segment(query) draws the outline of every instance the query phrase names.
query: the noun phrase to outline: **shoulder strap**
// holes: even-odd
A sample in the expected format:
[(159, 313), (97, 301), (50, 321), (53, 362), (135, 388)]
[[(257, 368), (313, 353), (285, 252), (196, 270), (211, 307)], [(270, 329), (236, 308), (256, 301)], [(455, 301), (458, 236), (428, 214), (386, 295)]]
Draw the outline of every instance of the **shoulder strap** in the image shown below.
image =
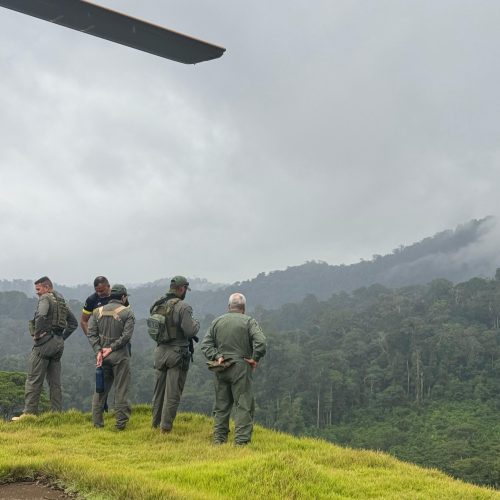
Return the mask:
[(127, 309), (127, 306), (122, 305), (113, 310), (104, 310), (104, 306), (99, 307), (98, 309), (94, 310), (94, 315), (96, 310), (97, 312), (98, 319), (99, 319), (104, 316), (109, 317), (113, 317), (116, 321), (121, 321), (121, 318), (119, 317), (119, 313), (124, 310)]
[(178, 297), (167, 300), (167, 308), (165, 312), (165, 316), (167, 321), (167, 327), (169, 334), (172, 338), (178, 338), (178, 330), (180, 326), (175, 324), (174, 319), (174, 309), (177, 303), (178, 303), (182, 300)]
[(128, 308), (128, 306), (121, 305), (113, 311), (115, 314), (115, 319), (118, 319), (116, 318), (120, 312)]
[(52, 304), (55, 304), (57, 301), (57, 299), (54, 293), (52, 292), (47, 292), (46, 295), (48, 296), (49, 300)]
[(168, 300), (166, 295), (165, 295), (156, 300), (150, 308), (150, 314), (153, 314), (154, 309), (160, 305), (164, 304)]
[(173, 325), (173, 316), (175, 305), (181, 301), (181, 299), (177, 297), (175, 298), (170, 299), (167, 301), (167, 305), (166, 316), (168, 317), (170, 316)]

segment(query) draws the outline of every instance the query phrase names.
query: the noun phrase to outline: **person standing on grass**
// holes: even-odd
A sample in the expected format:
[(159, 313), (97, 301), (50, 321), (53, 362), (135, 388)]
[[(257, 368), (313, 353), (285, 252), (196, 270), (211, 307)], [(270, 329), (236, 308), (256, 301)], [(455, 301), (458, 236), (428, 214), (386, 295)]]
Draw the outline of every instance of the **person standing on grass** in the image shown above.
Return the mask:
[[(80, 325), (85, 335), (88, 336), (88, 324), (93, 311), (97, 308), (106, 305), (110, 300), (110, 294), (111, 286), (108, 279), (104, 276), (100, 275), (95, 278), (93, 282), (94, 289), (94, 293), (89, 296), (85, 301), (82, 311), (80, 322)], [(107, 399), (104, 403), (104, 411), (108, 411)], [(130, 343), (127, 346), (131, 355), (131, 345)]]
[(35, 291), (39, 298), (34, 318), (30, 323), (30, 332), (33, 338), (34, 344), (29, 360), (28, 371), (25, 387), (25, 406), (22, 414), (12, 418), (13, 422), (19, 420), (29, 414), (37, 414), (39, 402), (44, 381), (47, 377), (52, 411), (59, 412), (62, 408), (61, 369), (61, 359), (64, 349), (64, 342), (78, 326), (77, 320), (69, 308), (63, 296), (53, 289), (52, 280), (45, 276), (35, 281)]
[(215, 374), (214, 432), (213, 437), (214, 443), (219, 444), (227, 442), (229, 430), (229, 422), (231, 411), (234, 404), (235, 440), (236, 445), (244, 445), (250, 443), (253, 430), (253, 421), (255, 406), (252, 387), (253, 379), (253, 374), (261, 358), (266, 354), (266, 339), (257, 321), (251, 317), (245, 314), (246, 304), (245, 296), (240, 293), (234, 293), (229, 297), (228, 312), (214, 320), (202, 342), (201, 349), (205, 356), (210, 361), (209, 366)]
[(192, 307), (184, 300), (187, 292), (190, 288), (188, 280), (183, 276), (178, 275), (171, 279), (169, 291), (151, 306), (150, 313), (162, 314), (165, 318), (165, 330), (164, 335), (158, 339), (154, 354), (155, 382), (152, 409), (152, 428), (160, 428), (160, 433), (167, 433), (171, 432), (186, 380), (190, 364), (194, 350), (193, 341), (198, 341), (197, 334), (200, 327), (199, 322), (193, 318)]
[(102, 366), (104, 373), (104, 392), (94, 392), (92, 403), (92, 419), (95, 427), (104, 427), (104, 421), (103, 414), (105, 401), (113, 383), (115, 387), (115, 401), (114, 406), (117, 430), (124, 430), (130, 418), (132, 409), (128, 397), (131, 376), (130, 367), (130, 353), (127, 346), (133, 334), (135, 322), (135, 316), (128, 304), (128, 293), (125, 286), (117, 284), (110, 289), (110, 299), (108, 304), (94, 309), (89, 321), (88, 332), (88, 339), (96, 355), (96, 367)]

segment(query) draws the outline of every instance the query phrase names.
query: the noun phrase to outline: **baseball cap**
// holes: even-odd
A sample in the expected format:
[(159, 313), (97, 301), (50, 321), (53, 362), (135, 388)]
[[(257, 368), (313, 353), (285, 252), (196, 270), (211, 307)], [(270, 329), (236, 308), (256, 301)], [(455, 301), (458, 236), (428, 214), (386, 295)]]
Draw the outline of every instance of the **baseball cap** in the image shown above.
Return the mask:
[(189, 291), (190, 289), (188, 280), (183, 276), (179, 275), (172, 278), (170, 284), (170, 288), (177, 288), (183, 286), (187, 286)]
[(110, 293), (114, 295), (114, 294), (119, 295), (129, 295), (125, 286), (120, 284), (115, 284), (111, 287), (111, 291)]

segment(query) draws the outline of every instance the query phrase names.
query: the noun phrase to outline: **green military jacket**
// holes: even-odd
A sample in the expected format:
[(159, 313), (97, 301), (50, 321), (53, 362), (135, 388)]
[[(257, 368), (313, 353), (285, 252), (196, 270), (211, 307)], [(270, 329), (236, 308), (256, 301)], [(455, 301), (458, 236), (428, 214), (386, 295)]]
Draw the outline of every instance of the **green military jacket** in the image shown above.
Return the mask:
[(266, 339), (257, 321), (248, 315), (237, 312), (229, 312), (215, 319), (204, 338), (201, 344), (201, 349), (208, 360), (216, 360), (222, 356), (225, 359), (240, 360), (244, 358), (253, 359), (258, 362), (265, 354), (266, 350)]
[(192, 307), (181, 299), (174, 307), (173, 314), (173, 323), (181, 330), (181, 335), (177, 338), (168, 343), (171, 345), (188, 346), (189, 344), (189, 339), (193, 338), (198, 333), (200, 326), (199, 322), (193, 318), (193, 314)]
[(95, 353), (97, 353), (104, 348), (111, 348), (113, 352), (121, 349), (128, 344), (131, 339), (134, 330), (135, 322), (135, 317), (133, 312), (130, 307), (126, 307), (118, 300), (112, 299), (109, 303), (94, 310), (89, 320), (88, 337), (90, 343)]
[[(193, 318), (193, 311), (191, 306), (183, 300), (179, 300), (174, 306), (172, 319), (177, 331), (176, 334), (176, 338), (169, 341), (166, 345), (173, 346), (188, 347), (190, 340), (197, 335), (200, 327), (199, 321)], [(168, 300), (179, 298), (174, 293), (168, 292), (165, 297)], [(154, 305), (150, 308), (153, 310)]]
[[(55, 298), (58, 298), (64, 302), (63, 296), (54, 290), (53, 291), (42, 294), (39, 298), (33, 322), (33, 336), (36, 341), (41, 338), (47, 333), (51, 333), (58, 329), (53, 324), (53, 316), (56, 312), (54, 309), (57, 305)], [(78, 326), (78, 322), (66, 303), (65, 320), (66, 326), (57, 333), (63, 336), (64, 339), (68, 338)]]

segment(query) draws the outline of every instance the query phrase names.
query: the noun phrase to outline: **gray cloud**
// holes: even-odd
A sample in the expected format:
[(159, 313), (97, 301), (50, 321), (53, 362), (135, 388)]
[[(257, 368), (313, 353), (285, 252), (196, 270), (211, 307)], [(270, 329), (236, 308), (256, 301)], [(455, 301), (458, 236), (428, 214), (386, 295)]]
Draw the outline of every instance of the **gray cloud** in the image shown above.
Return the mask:
[(2, 9), (0, 19), (0, 35), (2, 43), (0, 93), (1, 240), (7, 243), (0, 256), (2, 278), (29, 278), (50, 272), (56, 281), (69, 284), (90, 281), (95, 274), (104, 273), (119, 281), (142, 282), (179, 272), (229, 282), (313, 259), (348, 263), (410, 243), (467, 220), (499, 213), (496, 191), (500, 158), (497, 90), (499, 86), (500, 7), (493, 2), (479, 1), (283, 2), (140, 2), (107, 0), (101, 4), (227, 47), (227, 53), (219, 60), (192, 66), (180, 65)]

